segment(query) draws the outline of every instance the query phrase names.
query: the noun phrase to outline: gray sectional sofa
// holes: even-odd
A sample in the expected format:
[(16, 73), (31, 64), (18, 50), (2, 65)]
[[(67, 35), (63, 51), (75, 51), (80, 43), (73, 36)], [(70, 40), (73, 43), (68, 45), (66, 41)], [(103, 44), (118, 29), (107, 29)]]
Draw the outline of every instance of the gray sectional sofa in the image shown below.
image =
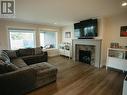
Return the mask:
[(22, 95), (36, 88), (43, 86), (52, 82), (56, 81), (57, 73), (57, 68), (54, 66), (48, 63), (47, 62), (48, 58), (47, 56), (47, 52), (42, 52), (42, 48), (40, 47), (36, 47), (38, 48), (31, 48), (15, 50), (2, 50), (0, 54), (0, 95)]

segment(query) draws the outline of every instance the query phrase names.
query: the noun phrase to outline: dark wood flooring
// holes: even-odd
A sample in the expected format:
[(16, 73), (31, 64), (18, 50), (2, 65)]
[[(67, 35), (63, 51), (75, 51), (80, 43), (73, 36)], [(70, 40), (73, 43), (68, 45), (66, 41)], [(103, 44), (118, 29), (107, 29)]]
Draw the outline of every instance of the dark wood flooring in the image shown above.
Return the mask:
[(49, 63), (54, 64), (58, 69), (58, 76), (57, 81), (48, 85), (35, 90), (27, 94), (28, 95), (122, 95), (122, 87), (124, 78), (124, 74), (122, 72), (118, 72), (113, 70), (110, 70), (106, 71), (105, 68), (98, 69), (92, 66), (78, 62), (74, 62), (70, 59), (63, 57), (54, 57), (49, 59)]

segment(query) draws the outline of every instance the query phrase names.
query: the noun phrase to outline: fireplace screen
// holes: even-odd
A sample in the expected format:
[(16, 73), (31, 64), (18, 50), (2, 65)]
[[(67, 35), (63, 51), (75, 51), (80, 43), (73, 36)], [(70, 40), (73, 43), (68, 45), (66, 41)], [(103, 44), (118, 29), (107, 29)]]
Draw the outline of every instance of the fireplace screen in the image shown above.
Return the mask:
[(81, 50), (79, 50), (79, 61), (87, 64), (91, 64), (91, 51)]

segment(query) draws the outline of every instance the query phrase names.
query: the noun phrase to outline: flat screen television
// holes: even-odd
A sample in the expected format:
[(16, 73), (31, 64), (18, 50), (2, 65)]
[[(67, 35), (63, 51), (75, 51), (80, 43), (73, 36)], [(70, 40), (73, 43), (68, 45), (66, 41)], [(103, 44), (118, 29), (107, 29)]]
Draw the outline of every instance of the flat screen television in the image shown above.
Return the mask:
[(79, 38), (80, 39), (85, 39), (86, 38), (87, 39), (95, 37), (97, 37), (98, 31), (97, 33), (98, 29), (98, 24), (97, 19), (87, 19), (89, 20), (80, 21), (79, 23), (75, 23), (74, 26), (74, 33), (75, 37)]

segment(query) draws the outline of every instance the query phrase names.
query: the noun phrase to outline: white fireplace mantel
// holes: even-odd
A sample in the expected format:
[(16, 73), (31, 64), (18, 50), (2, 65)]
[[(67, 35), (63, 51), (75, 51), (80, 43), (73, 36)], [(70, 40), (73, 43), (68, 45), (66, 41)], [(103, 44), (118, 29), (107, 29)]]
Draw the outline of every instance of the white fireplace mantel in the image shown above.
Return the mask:
[(100, 39), (73, 39), (72, 42), (72, 49), (73, 49), (72, 53), (72, 57), (75, 62), (76, 60), (76, 45), (90, 45), (95, 46), (95, 62), (94, 66), (99, 68), (100, 67), (101, 57), (101, 44), (102, 40)]

